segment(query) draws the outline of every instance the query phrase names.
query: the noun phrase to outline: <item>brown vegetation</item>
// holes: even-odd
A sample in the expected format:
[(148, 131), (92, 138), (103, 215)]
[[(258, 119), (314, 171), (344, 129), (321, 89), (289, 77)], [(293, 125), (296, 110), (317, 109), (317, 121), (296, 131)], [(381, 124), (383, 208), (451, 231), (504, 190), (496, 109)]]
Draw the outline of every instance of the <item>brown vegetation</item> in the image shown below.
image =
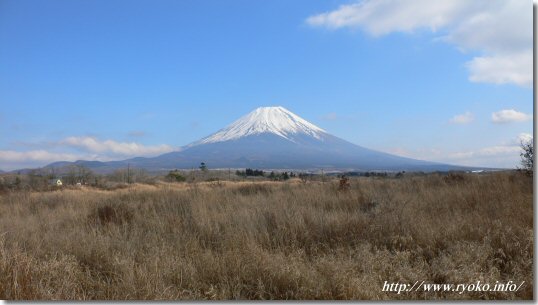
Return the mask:
[[(351, 178), (345, 191), (339, 191), (340, 183), (337, 178), (328, 182), (227, 182), (190, 184), (186, 183), (142, 185), (111, 191), (86, 188), (41, 192), (16, 191), (0, 195), (0, 299), (376, 299), (532, 299), (533, 235), (532, 179), (520, 173), (495, 173), (484, 175), (459, 174), (455, 176), (432, 175), (400, 178)], [(399, 294), (382, 291), (383, 281), (413, 283), (418, 280), (433, 283), (462, 283), (507, 281), (526, 282), (519, 292), (496, 292), (436, 293), (412, 292)]]

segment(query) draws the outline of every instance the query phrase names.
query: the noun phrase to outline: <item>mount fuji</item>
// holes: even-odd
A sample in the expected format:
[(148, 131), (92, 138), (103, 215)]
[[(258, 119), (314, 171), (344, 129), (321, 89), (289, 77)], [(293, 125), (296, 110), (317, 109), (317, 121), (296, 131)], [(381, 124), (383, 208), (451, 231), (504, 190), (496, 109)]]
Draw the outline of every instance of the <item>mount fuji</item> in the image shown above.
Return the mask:
[(401, 157), (365, 148), (351, 143), (332, 135), (320, 128), (282, 107), (261, 107), (240, 118), (228, 126), (200, 140), (183, 147), (181, 150), (150, 158), (137, 158), (121, 161), (104, 162), (88, 161), (78, 161), (74, 163), (86, 166), (98, 172), (106, 172), (129, 165), (133, 167), (154, 171), (197, 168), (201, 162), (205, 162), (209, 168), (240, 168), (313, 170), (380, 171), (441, 171), (468, 168)]

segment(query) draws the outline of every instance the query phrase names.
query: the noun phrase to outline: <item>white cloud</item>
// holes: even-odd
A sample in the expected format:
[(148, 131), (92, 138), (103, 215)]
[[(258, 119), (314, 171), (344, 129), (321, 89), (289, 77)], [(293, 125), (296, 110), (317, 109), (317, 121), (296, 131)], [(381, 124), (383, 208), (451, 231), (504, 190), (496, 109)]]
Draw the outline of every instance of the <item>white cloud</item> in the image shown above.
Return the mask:
[(465, 112), (464, 114), (460, 114), (455, 116), (448, 121), (452, 124), (466, 124), (471, 122), (475, 119), (474, 118), (473, 114), (469, 112)]
[(511, 53), (532, 49), (533, 28), (532, 9), (532, 3), (529, 1), (513, 0), (478, 0), (473, 1), (466, 1), (466, 9), (467, 13), (461, 15), (459, 19), (455, 19), (446, 36), (445, 41), (453, 43), (463, 50), (482, 50), (489, 53), (498, 53), (502, 54)]
[(333, 11), (324, 13), (307, 18), (306, 22), (310, 25), (315, 26), (324, 26), (333, 29), (345, 27), (361, 27), (374, 36), (378, 36), (394, 32), (411, 32), (416, 29), (421, 27), (425, 27), (434, 31), (449, 24), (458, 16), (465, 11), (468, 1), (462, 0), (442, 1), (420, 0), (407, 0), (403, 1), (385, 0), (365, 0), (354, 4), (344, 5)]
[(486, 157), (490, 156), (509, 155), (515, 155), (519, 156), (518, 154), (521, 148), (518, 146), (490, 146), (492, 147), (487, 147), (474, 151), (470, 151), (450, 153), (448, 156), (449, 159), (465, 159), (473, 157)]
[(169, 152), (176, 150), (168, 145), (147, 146), (142, 144), (131, 142), (119, 142), (112, 140), (102, 140), (92, 137), (69, 137), (56, 142), (37, 143), (30, 145), (36, 149), (27, 151), (0, 150), (0, 169), (9, 170), (30, 167), (40, 167), (56, 161), (75, 161), (79, 160), (102, 161), (120, 160), (132, 157), (143, 156), (154, 156)]
[(466, 64), (470, 74), (469, 79), (473, 82), (482, 82), (500, 84), (513, 83), (522, 86), (531, 86), (533, 81), (533, 73), (532, 75), (533, 64), (532, 50), (524, 51), (524, 52), (501, 55), (476, 57)]
[(510, 140), (507, 144), (503, 144), (485, 147), (473, 150), (448, 153), (444, 159), (448, 162), (452, 162), (456, 164), (467, 165), (491, 167), (510, 168), (515, 168), (520, 164), (521, 140), (532, 139), (532, 135), (526, 133), (522, 133)]
[(457, 165), (470, 166), (500, 168), (516, 168), (520, 163), (521, 141), (525, 141), (532, 140), (532, 135), (527, 133), (522, 133), (517, 136), (503, 143), (496, 145), (473, 149), (462, 151), (445, 151), (435, 148), (424, 148), (412, 150), (399, 147), (387, 149), (386, 152), (406, 157)]
[(497, 145), (480, 148), (473, 150), (449, 152), (444, 153), (437, 161), (460, 165), (471, 166), (496, 167), (501, 168), (515, 168), (519, 163), (521, 149), (519, 145)]
[(174, 149), (168, 145), (147, 146), (133, 142), (128, 143), (126, 142), (119, 142), (112, 140), (101, 141), (92, 137), (69, 137), (60, 142), (61, 145), (71, 146), (95, 153), (110, 153), (123, 156), (148, 156), (161, 154), (173, 151)]
[(533, 140), (533, 135), (528, 133), (522, 133), (518, 136), (516, 144), (526, 143), (528, 142), (532, 142)]
[(83, 158), (80, 156), (70, 153), (56, 153), (40, 149), (38, 150), (24, 151), (4, 150), (0, 150), (0, 169), (5, 170), (10, 170), (43, 166), (50, 163), (58, 161), (75, 161)]
[(474, 150), (448, 153), (443, 159), (445, 162), (462, 165), (471, 166), (498, 167), (499, 168), (515, 168), (519, 165), (521, 149), (519, 145), (497, 145)]
[(55, 153), (43, 150), (37, 150), (20, 152), (11, 150), (0, 150), (0, 162), (11, 162), (34, 161), (43, 161), (47, 162), (62, 161), (73, 161), (77, 160), (77, 156), (73, 154), (65, 153)]
[(335, 29), (347, 27), (363, 29), (374, 37), (396, 32), (406, 33), (425, 28), (433, 32), (444, 31), (441, 40), (456, 45), (461, 51), (474, 50), (482, 52), (482, 55), (472, 59), (467, 65), (470, 72), (470, 80), (474, 82), (485, 82), (498, 84), (511, 83), (522, 86), (532, 86), (533, 11), (532, 2), (520, 0), (458, 0), (442, 1), (420, 0), (363, 0), (353, 4), (343, 5), (336, 10), (308, 17), (306, 23), (313, 26)]
[(532, 119), (532, 115), (519, 112), (513, 109), (507, 109), (492, 113), (492, 122), (498, 124), (508, 123), (513, 122), (522, 122), (527, 121)]

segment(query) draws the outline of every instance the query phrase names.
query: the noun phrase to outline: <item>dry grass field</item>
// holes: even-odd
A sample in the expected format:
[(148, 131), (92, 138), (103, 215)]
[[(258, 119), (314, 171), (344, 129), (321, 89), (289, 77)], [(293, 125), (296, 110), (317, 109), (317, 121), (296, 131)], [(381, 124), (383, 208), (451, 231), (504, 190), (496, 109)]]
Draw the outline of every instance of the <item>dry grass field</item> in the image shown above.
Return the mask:
[[(435, 175), (397, 178), (351, 178), (349, 190), (339, 191), (337, 179), (325, 182), (291, 180), (286, 182), (222, 182), (137, 185), (111, 191), (90, 188), (66, 189), (49, 192), (8, 192), (0, 195), (0, 299), (20, 300), (192, 299), (533, 299), (533, 201), (532, 178), (515, 172), (478, 175), (441, 176)], [(504, 281), (526, 282), (518, 292), (411, 292), (398, 294), (381, 290), (384, 282), (472, 283), (478, 281), (492, 283)]]

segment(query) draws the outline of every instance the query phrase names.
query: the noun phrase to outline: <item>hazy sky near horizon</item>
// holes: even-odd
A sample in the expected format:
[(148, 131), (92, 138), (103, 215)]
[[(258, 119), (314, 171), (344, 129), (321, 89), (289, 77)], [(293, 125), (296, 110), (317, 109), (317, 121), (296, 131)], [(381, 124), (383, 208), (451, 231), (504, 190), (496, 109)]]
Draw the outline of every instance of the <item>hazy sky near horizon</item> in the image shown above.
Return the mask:
[(399, 155), (454, 164), (513, 168), (519, 164), (519, 140), (532, 138), (533, 110), (532, 1), (516, 0), (440, 1), (418, 0), (334, 0), (324, 1), (310, 0), (142, 1), (2, 0), (0, 6), (0, 168), (4, 170), (45, 165), (53, 161), (96, 160), (117, 160), (140, 156), (154, 156), (177, 149), (212, 133), (258, 107), (280, 105), (332, 134), (362, 146)]

